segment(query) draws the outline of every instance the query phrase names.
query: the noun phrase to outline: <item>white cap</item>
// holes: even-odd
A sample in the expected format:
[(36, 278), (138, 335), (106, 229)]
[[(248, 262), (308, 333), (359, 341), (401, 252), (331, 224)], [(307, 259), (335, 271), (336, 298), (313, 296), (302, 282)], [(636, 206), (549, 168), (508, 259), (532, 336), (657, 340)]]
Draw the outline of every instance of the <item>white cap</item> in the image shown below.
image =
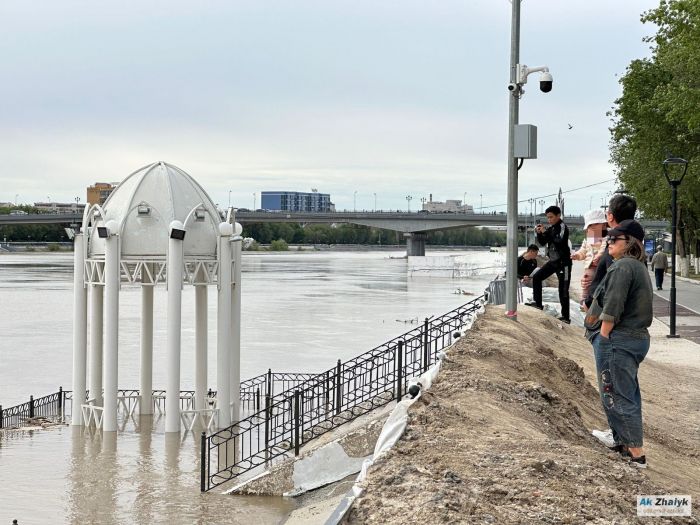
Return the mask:
[(607, 219), (605, 214), (602, 209), (593, 209), (584, 214), (584, 229), (593, 224), (607, 224)]

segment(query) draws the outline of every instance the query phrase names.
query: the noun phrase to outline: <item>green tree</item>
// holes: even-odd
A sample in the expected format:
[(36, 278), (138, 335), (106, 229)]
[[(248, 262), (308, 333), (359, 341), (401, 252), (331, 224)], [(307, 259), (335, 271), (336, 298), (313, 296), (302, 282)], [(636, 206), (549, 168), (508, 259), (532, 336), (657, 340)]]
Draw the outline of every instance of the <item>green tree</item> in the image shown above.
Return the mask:
[(686, 255), (688, 246), (697, 242), (700, 225), (700, 202), (696, 197), (700, 192), (700, 165), (700, 51), (700, 3), (696, 0), (661, 0), (659, 7), (643, 14), (641, 22), (657, 24), (657, 33), (646, 40), (652, 44), (652, 57), (632, 61), (621, 80), (622, 96), (616, 100), (612, 113), (611, 159), (615, 166), (618, 179), (637, 200), (639, 208), (645, 216), (670, 218), (671, 190), (663, 174), (662, 161), (669, 156), (681, 156), (690, 162), (687, 175), (678, 191), (678, 244), (681, 257)]

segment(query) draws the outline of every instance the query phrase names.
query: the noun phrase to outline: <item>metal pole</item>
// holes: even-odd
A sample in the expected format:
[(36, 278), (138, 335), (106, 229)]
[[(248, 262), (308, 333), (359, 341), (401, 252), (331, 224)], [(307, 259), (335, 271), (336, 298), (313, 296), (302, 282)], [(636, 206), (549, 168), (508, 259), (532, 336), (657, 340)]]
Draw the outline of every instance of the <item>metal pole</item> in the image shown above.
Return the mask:
[(342, 360), (338, 359), (336, 369), (335, 379), (336, 395), (336, 404), (335, 411), (336, 415), (339, 415), (341, 411), (342, 394), (341, 375), (341, 361)]
[[(153, 414), (153, 408), (152, 392), (153, 388), (153, 339), (154, 285), (141, 284), (141, 322), (140, 345), (140, 394), (141, 398), (140, 409), (140, 414)], [(142, 280), (144, 279), (146, 272), (142, 273)]]
[[(63, 418), (63, 391), (62, 386), (59, 386), (58, 397), (58, 401), (57, 399), (58, 405), (58, 415)], [(0, 409), (1, 411), (1, 407), (0, 405)], [(1, 423), (0, 426), (1, 428)]]
[(34, 400), (33, 395), (30, 395), (29, 408), (29, 418), (33, 418), (34, 416)]
[[(517, 255), (518, 195), (517, 165), (514, 155), (514, 128), (519, 122), (519, 98), (522, 94), (519, 86), (508, 95), (509, 97), (508, 162), (507, 211), (506, 289), (506, 303), (505, 308), (507, 317), (517, 321)], [(517, 65), (519, 61), (520, 29), (520, 0), (512, 0), (511, 45), (510, 68), (510, 82), (514, 85), (517, 81)]]
[(294, 442), (295, 456), (298, 456), (300, 447), (299, 441), (300, 419), (300, 394), (299, 390), (295, 390), (294, 397)]
[(423, 372), (427, 372), (429, 365), (429, 349), (428, 340), (429, 322), (429, 318), (426, 317), (424, 321), (423, 334)]
[(201, 492), (206, 492), (206, 479), (207, 475), (206, 473), (207, 469), (206, 458), (206, 432), (202, 431), (201, 435), (200, 444), (200, 488)]
[(235, 236), (231, 245), (233, 264), (233, 271), (232, 276), (233, 282), (231, 314), (231, 349), (230, 372), (230, 386), (232, 410), (232, 421), (236, 422), (240, 420), (240, 380), (241, 376), (240, 372), (241, 350), (241, 294), (242, 288), (241, 277), (242, 255), (242, 227), (239, 223), (235, 223), (234, 228)]
[(680, 336), (676, 334), (676, 288), (675, 284), (676, 280), (676, 246), (677, 224), (677, 189), (679, 184), (678, 181), (671, 181), (672, 191), (672, 248), (671, 265), (672, 269), (671, 276), (670, 301), (670, 331), (669, 338), (676, 338)]
[(397, 347), (397, 354), (396, 361), (397, 365), (396, 378), (396, 398), (397, 402), (401, 400), (402, 394), (403, 372), (403, 348), (404, 342), (399, 340)]

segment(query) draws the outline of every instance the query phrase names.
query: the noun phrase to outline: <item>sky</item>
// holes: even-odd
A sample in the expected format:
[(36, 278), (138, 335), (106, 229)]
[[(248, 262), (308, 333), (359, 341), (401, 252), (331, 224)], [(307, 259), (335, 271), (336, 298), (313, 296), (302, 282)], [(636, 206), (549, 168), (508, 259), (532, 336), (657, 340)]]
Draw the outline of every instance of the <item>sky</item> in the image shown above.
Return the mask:
[[(478, 209), (504, 211), (507, 182), (508, 95), (511, 6), (509, 0), (305, 0), (147, 1), (4, 0), (0, 5), (0, 64), (0, 202), (85, 201), (85, 188), (92, 183), (118, 181), (143, 166), (162, 159), (190, 173), (220, 206), (260, 207), (260, 191), (318, 191), (329, 194), (338, 209), (388, 209), (419, 209), (421, 199), (464, 199)], [(549, 66), (555, 85), (549, 94), (539, 92), (537, 74), (531, 75), (520, 104), (520, 122), (538, 126), (538, 159), (526, 160), (519, 174), (519, 199), (537, 198), (553, 205), (551, 194), (615, 178), (609, 159), (609, 111), (620, 92), (618, 80), (631, 60), (650, 55), (649, 45), (642, 40), (656, 31), (654, 26), (640, 23), (640, 13), (657, 5), (659, 0), (522, 0), (521, 64)], [(605, 202), (617, 184), (610, 182), (566, 194), (566, 213), (582, 213)], [(526, 201), (519, 211), (531, 210)]]

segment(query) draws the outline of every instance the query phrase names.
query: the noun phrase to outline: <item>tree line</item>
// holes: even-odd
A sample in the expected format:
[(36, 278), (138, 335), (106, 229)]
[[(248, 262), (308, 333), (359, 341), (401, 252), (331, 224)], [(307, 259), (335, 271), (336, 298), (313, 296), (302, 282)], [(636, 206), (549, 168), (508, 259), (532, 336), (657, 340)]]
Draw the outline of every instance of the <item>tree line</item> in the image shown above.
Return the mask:
[[(662, 163), (668, 156), (681, 157), (689, 162), (687, 173), (678, 190), (678, 231), (677, 238), (678, 254), (683, 258), (691, 252), (698, 254), (700, 246), (700, 178), (700, 83), (700, 4), (697, 0), (661, 0), (659, 7), (643, 13), (641, 22), (656, 24), (657, 33), (644, 39), (650, 43), (652, 52), (649, 58), (632, 60), (621, 80), (622, 93), (609, 114), (612, 118), (611, 159), (616, 168), (616, 175), (626, 190), (636, 198), (640, 210), (646, 218), (670, 218), (671, 189), (664, 175)], [(678, 174), (671, 172), (672, 178)]]

